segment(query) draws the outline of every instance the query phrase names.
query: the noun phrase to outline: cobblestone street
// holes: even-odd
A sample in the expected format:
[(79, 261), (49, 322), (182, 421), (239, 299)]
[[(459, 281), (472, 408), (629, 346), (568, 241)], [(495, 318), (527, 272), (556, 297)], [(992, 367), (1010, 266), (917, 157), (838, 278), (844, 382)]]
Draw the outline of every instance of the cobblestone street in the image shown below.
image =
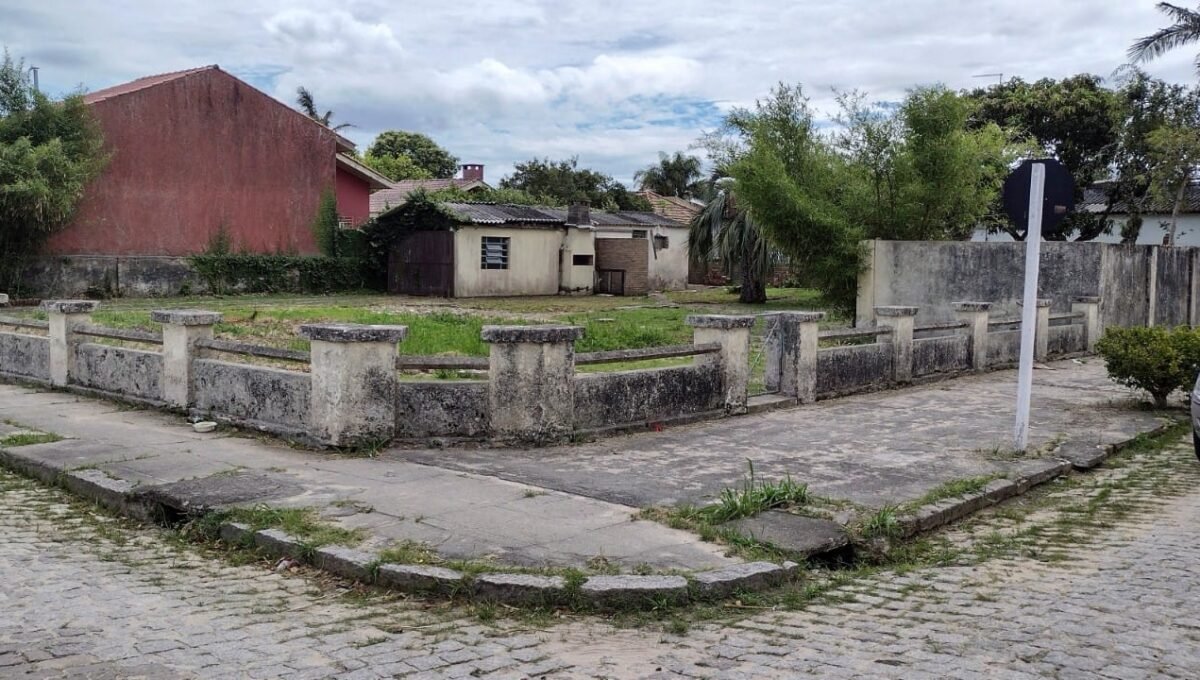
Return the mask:
[(177, 541), (171, 532), (130, 525), (5, 471), (0, 477), (0, 676), (106, 678), (531, 677), (1008, 677), (1193, 677), (1200, 666), (1200, 570), (1196, 528), (1200, 523), (1200, 474), (1187, 442), (1164, 449), (1133, 453), (1106, 469), (1062, 484), (1037, 498), (999, 509), (939, 537), (940, 546), (966, 550), (955, 565), (854, 575), (795, 611), (769, 608), (749, 598), (722, 609), (714, 620), (688, 622), (688, 610), (636, 628), (616, 627), (594, 616), (531, 617), (382, 596), (302, 573), (275, 573), (262, 563), (239, 564)]

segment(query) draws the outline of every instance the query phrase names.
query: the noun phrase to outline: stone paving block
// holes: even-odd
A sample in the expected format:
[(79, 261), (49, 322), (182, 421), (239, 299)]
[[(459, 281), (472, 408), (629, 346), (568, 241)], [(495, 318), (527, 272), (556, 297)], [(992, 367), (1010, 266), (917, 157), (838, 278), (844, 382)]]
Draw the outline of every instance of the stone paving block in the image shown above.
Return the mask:
[(580, 591), (585, 600), (599, 608), (612, 608), (626, 606), (642, 606), (649, 602), (682, 602), (687, 598), (688, 580), (681, 576), (610, 575), (612, 576), (591, 576), (580, 586)]
[(334, 545), (317, 548), (314, 552), (313, 562), (316, 567), (345, 578), (363, 582), (369, 582), (373, 580), (372, 568), (376, 561), (376, 556), (347, 547)]
[(381, 586), (408, 592), (453, 592), (463, 586), (463, 575), (457, 571), (441, 567), (422, 565), (406, 565), (387, 563), (379, 566), (377, 573), (377, 583)]
[(565, 579), (559, 576), (547, 576), (524, 574), (513, 574), (493, 573), (479, 575), (473, 580), (474, 593), (477, 598), (484, 600), (491, 600), (514, 604), (548, 604), (562, 599)]
[(849, 545), (849, 537), (844, 527), (836, 522), (792, 514), (783, 511), (771, 510), (752, 517), (740, 519), (723, 525), (753, 539), (772, 544), (785, 551), (803, 557), (835, 551)]
[(785, 567), (767, 562), (752, 562), (704, 572), (699, 572), (692, 575), (692, 583), (699, 596), (711, 598), (725, 597), (739, 590), (753, 590), (767, 588), (781, 583), (788, 576), (788, 571)]

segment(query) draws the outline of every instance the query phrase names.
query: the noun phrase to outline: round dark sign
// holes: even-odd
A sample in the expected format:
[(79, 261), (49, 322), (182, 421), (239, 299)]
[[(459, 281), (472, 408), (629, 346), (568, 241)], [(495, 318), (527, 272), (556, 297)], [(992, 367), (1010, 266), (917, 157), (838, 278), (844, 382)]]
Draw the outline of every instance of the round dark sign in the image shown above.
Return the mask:
[(1075, 207), (1074, 181), (1069, 171), (1056, 159), (1035, 159), (1025, 161), (1008, 176), (1004, 183), (1002, 198), (1005, 212), (1017, 229), (1023, 229), (1028, 226), (1032, 168), (1035, 163), (1045, 165), (1044, 197), (1041, 228), (1043, 234), (1057, 227)]

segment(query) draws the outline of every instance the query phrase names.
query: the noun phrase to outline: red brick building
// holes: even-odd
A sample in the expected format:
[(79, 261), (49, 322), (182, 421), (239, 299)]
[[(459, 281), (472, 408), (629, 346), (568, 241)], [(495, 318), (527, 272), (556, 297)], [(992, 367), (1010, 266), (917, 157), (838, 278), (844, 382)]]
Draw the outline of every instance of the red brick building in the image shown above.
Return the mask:
[(344, 154), (354, 150), (351, 141), (215, 66), (147, 77), (85, 95), (103, 131), (110, 160), (103, 173), (88, 187), (72, 225), (51, 237), (49, 255), (183, 256), (202, 252), (218, 229), (225, 228), (236, 248), (254, 252), (316, 253), (312, 224), (323, 190), (335, 190), (340, 214), (347, 223), (360, 223), (369, 217), (371, 191), (391, 186), (389, 181)]

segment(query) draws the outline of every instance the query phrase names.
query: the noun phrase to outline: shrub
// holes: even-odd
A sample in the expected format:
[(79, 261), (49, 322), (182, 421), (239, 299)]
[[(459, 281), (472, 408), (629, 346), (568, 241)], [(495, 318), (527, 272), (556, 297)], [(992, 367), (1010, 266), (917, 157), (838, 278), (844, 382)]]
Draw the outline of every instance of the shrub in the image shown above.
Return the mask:
[(189, 258), (191, 265), (205, 280), (213, 294), (234, 293), (275, 293), (284, 292), (307, 293), (325, 293), (363, 289), (365, 285), (363, 265), (360, 259), (310, 256), (241, 254), (204, 254)]
[(1168, 329), (1160, 327), (1109, 328), (1097, 345), (1097, 351), (1106, 360), (1109, 377), (1120, 384), (1149, 392), (1157, 407), (1166, 407), (1168, 396), (1177, 389), (1187, 390), (1195, 379), (1200, 363), (1200, 332), (1186, 327)]

